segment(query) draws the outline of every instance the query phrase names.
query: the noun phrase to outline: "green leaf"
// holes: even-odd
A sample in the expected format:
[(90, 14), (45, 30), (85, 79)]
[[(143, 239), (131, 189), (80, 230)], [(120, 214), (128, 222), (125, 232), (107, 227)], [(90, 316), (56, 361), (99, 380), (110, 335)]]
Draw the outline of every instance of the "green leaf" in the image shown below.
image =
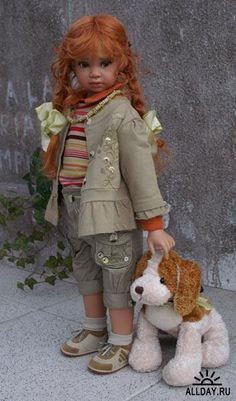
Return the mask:
[(2, 205), (3, 206), (6, 208), (7, 208), (9, 202), (8, 198), (3, 195), (0, 195), (0, 202)]
[(73, 271), (72, 262), (72, 257), (70, 256), (68, 256), (64, 258), (62, 265), (64, 266), (71, 272)]
[(35, 219), (36, 223), (40, 225), (41, 226), (45, 223), (44, 214), (45, 214), (45, 210), (33, 210), (33, 218)]
[(50, 268), (54, 268), (58, 267), (58, 258), (54, 256), (50, 256), (49, 259), (46, 260), (44, 264), (44, 266)]
[(57, 243), (57, 247), (62, 250), (66, 249), (65, 248), (65, 245), (64, 244), (60, 239)]
[(45, 282), (46, 282), (51, 285), (55, 285), (56, 277), (57, 276), (51, 275), (53, 276), (49, 276), (45, 278)]
[(16, 265), (21, 267), (25, 268), (25, 259), (23, 258), (21, 259), (19, 259), (16, 263)]
[(24, 283), (23, 282), (19, 282), (18, 280), (17, 284), (17, 288), (24, 290)]
[(4, 245), (3, 243), (3, 249), (5, 249), (9, 251), (11, 248), (11, 246), (8, 241), (5, 241)]
[(58, 273), (58, 278), (61, 280), (66, 278), (70, 278), (69, 277), (65, 271), (64, 270)]
[(44, 233), (41, 231), (37, 231), (39, 230), (34, 229), (32, 234), (31, 237), (33, 241), (43, 241), (44, 237)]
[(35, 287), (33, 286), (38, 283), (37, 280), (36, 280), (33, 278), (26, 278), (25, 281), (25, 285), (27, 285), (31, 290)]
[(0, 259), (2, 259), (7, 256), (8, 253), (7, 252), (5, 249), (0, 249)]
[(2, 214), (0, 212), (0, 225), (2, 225), (6, 226), (6, 217)]
[(15, 262), (15, 258), (13, 257), (8, 257), (8, 261), (11, 262)]

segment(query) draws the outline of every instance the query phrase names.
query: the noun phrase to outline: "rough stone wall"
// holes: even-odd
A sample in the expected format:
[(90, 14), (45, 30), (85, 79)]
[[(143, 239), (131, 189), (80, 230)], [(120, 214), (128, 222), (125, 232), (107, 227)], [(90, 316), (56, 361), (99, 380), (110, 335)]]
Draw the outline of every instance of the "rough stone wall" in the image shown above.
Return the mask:
[(32, 0), (12, 1), (2, 0), (0, 4), (0, 24), (1, 46), (0, 73), (0, 175), (2, 189), (22, 186), (21, 176), (27, 171), (31, 153), (40, 143), (39, 129), (33, 109), (36, 105), (50, 99), (50, 65), (53, 55), (53, 50), (66, 30), (69, 23), (78, 17), (87, 14), (110, 13), (120, 18), (127, 28), (133, 48), (139, 52), (142, 70), (150, 70), (149, 75), (143, 75), (141, 82), (146, 100), (150, 108), (155, 108), (164, 128), (164, 137), (168, 141), (172, 154), (172, 162), (159, 181), (164, 198), (172, 205), (170, 232), (175, 236), (178, 250), (185, 256), (198, 260), (203, 267), (205, 284), (235, 290), (236, 286), (236, 220), (235, 216), (236, 172), (235, 154), (236, 150), (235, 130), (236, 124), (236, 78), (235, 74), (236, 60), (236, 2), (232, 0), (140, 0), (122, 1), (74, 0), (40, 1)]

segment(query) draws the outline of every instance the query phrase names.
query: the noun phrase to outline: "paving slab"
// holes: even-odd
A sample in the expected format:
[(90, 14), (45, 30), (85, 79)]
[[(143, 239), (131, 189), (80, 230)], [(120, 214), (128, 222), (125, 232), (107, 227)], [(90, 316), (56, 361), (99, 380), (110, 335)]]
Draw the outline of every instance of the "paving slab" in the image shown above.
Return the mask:
[[(10, 264), (4, 263), (0, 269), (0, 292), (1, 296), (11, 301), (13, 300), (21, 304), (27, 305), (35, 309), (37, 309), (48, 306), (60, 303), (68, 300), (74, 297), (78, 297), (79, 293), (77, 285), (69, 282), (63, 281), (57, 281), (55, 287), (45, 283), (36, 285), (33, 290), (28, 289), (22, 290), (17, 288), (17, 281), (23, 281), (27, 277), (29, 273), (23, 270), (18, 269), (14, 267)], [(36, 274), (32, 276), (40, 281), (40, 276)]]
[(0, 323), (6, 322), (7, 321), (11, 319), (14, 319), (23, 315), (33, 310), (33, 308), (29, 306), (20, 304), (15, 301), (15, 302), (4, 297), (0, 296)]
[(96, 400), (108, 400), (112, 401), (124, 399), (136, 392), (138, 387), (147, 388), (157, 382), (159, 378), (157, 372), (140, 375), (128, 367), (108, 377), (103, 375), (96, 375), (87, 371), (87, 366), (90, 356), (85, 356), (81, 358), (68, 358), (62, 355), (59, 350), (60, 344), (76, 326), (71, 321), (40, 311), (34, 311), (14, 321), (7, 322), (0, 326), (1, 343), (5, 345), (0, 350), (1, 365), (0, 370), (0, 401), (35, 401), (48, 400), (52, 401), (79, 400), (87, 401)]
[[(236, 339), (235, 335), (236, 321), (234, 310), (236, 305), (236, 295), (233, 291), (220, 290), (215, 288), (205, 287), (205, 292), (222, 315), (229, 329), (231, 349), (231, 358), (227, 365), (217, 370), (225, 387), (230, 387), (231, 392), (230, 396), (210, 396), (186, 395), (186, 388), (174, 388), (167, 385), (161, 378), (161, 369), (155, 372), (147, 373), (138, 373), (127, 367), (112, 375), (96, 375), (86, 370), (90, 355), (79, 358), (68, 358), (61, 354), (59, 349), (62, 342), (71, 336), (71, 331), (81, 326), (83, 321), (83, 303), (76, 284), (68, 281), (58, 281), (54, 287), (46, 284), (37, 285), (33, 291), (29, 290), (24, 292), (16, 287), (16, 281), (22, 281), (29, 273), (3, 263), (0, 269), (0, 327), (1, 345), (0, 356), (1, 360), (0, 369), (0, 401), (40, 401), (44, 400), (57, 401), (107, 401), (153, 401), (162, 401), (173, 399), (184, 401), (200, 399), (204, 401), (236, 399), (234, 380), (236, 367)], [(163, 352), (163, 366), (174, 356), (176, 341), (173, 337), (162, 334), (161, 341)]]

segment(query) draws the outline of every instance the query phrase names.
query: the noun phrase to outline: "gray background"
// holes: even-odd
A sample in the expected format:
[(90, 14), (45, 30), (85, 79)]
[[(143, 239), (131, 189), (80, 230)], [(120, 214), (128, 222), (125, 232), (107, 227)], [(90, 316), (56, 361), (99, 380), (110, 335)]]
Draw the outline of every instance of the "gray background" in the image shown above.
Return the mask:
[(54, 47), (58, 44), (69, 23), (78, 17), (87, 14), (110, 13), (120, 18), (127, 28), (133, 48), (140, 53), (142, 70), (151, 70), (150, 75), (144, 75), (141, 81), (147, 103), (150, 108), (155, 108), (164, 128), (164, 137), (169, 143), (172, 153), (172, 164), (159, 180), (163, 196), (172, 206), (170, 232), (175, 236), (178, 250), (185, 256), (194, 258), (203, 266), (205, 284), (235, 290), (236, 286), (235, 266), (236, 258), (236, 221), (235, 217), (236, 169), (235, 159), (236, 145), (235, 137), (236, 115), (235, 101), (236, 93), (235, 58), (236, 46), (236, 4), (235, 0), (193, 0), (121, 1), (117, 0), (93, 1), (72, 0), (42, 1), (31, 0), (13, 1), (0, 0), (0, 33), (1, 39), (0, 82), (0, 177), (2, 190), (14, 186), (22, 190), (22, 175), (27, 172), (30, 156), (40, 143), (39, 127), (33, 110), (36, 105), (50, 99), (50, 64), (52, 60)]

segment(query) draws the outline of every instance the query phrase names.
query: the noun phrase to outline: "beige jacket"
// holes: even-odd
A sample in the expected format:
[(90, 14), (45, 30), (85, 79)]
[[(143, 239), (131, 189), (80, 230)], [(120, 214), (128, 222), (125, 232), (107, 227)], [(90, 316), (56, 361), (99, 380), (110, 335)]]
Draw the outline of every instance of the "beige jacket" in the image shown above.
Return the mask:
[[(168, 213), (168, 204), (164, 202), (159, 190), (152, 156), (151, 147), (148, 138), (148, 128), (140, 116), (125, 96), (117, 96), (112, 100), (101, 110), (84, 124), (89, 156), (89, 162), (84, 183), (81, 189), (80, 210), (78, 221), (78, 236), (92, 235), (100, 233), (106, 233), (137, 228), (136, 219), (147, 219)], [(65, 141), (70, 125), (69, 124), (59, 133), (60, 143), (57, 158), (58, 167), (56, 178), (53, 182), (52, 192), (46, 210), (45, 219), (54, 225), (58, 224), (59, 217), (58, 198), (58, 176), (60, 170)]]

